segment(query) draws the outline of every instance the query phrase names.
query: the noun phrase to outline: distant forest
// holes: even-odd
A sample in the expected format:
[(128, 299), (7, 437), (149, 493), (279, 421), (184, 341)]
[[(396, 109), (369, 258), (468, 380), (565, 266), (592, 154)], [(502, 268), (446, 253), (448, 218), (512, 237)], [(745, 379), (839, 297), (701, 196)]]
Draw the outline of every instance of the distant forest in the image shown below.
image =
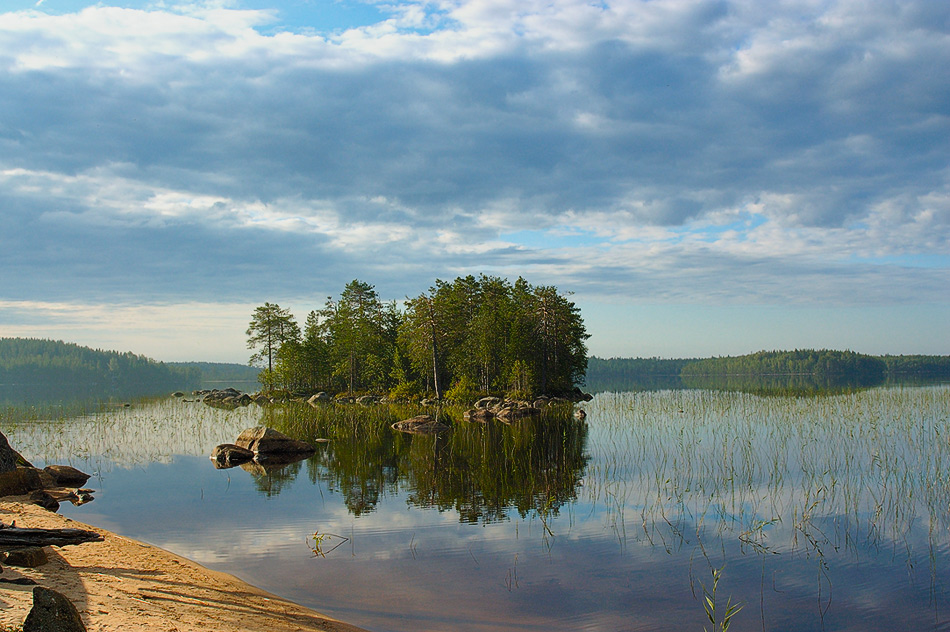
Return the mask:
[(38, 385), (59, 386), (65, 385), (115, 389), (120, 391), (139, 390), (167, 390), (193, 388), (200, 382), (201, 373), (197, 368), (172, 366), (131, 352), (103, 351), (60, 341), (26, 338), (0, 338), (0, 385), (34, 386)]
[(762, 351), (746, 355), (695, 359), (625, 358), (602, 359), (593, 356), (588, 362), (586, 386), (593, 391), (616, 391), (702, 385), (705, 380), (719, 380), (728, 379), (733, 382), (746, 379), (808, 377), (824, 384), (832, 380), (864, 385), (869, 385), (899, 378), (950, 378), (950, 356), (912, 355), (896, 355), (874, 356), (847, 351), (823, 350), (796, 350), (792, 351)]
[(169, 366), (190, 369), (197, 369), (200, 373), (202, 383), (216, 382), (227, 383), (250, 382), (257, 383), (261, 368), (234, 363), (194, 362), (170, 362)]

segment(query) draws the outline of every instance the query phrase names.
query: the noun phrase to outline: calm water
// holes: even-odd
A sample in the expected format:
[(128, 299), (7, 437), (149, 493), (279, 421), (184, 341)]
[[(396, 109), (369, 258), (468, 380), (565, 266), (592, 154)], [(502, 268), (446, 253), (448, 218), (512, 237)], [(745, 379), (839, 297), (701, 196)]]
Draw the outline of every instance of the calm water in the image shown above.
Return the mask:
[[(155, 544), (341, 619), (377, 631), (462, 630), (712, 630), (703, 606), (703, 592), (712, 590), (712, 569), (722, 570), (715, 597), (720, 618), (729, 599), (742, 605), (730, 630), (950, 630), (950, 386), (879, 389), (819, 397), (771, 397), (702, 390), (601, 394), (584, 406), (589, 416), (579, 423), (567, 411), (507, 426), (458, 424), (440, 437), (393, 434), (388, 425), (411, 411), (298, 406), (265, 410), (253, 407), (228, 412), (173, 399), (139, 402), (70, 419), (17, 421), (8, 413), (0, 424), (14, 446), (37, 464), (68, 463), (94, 474), (95, 502), (79, 507), (64, 505), (61, 513)], [(265, 423), (303, 438), (329, 437), (313, 458), (277, 469), (215, 470), (207, 456), (217, 443), (232, 441), (243, 428)]]

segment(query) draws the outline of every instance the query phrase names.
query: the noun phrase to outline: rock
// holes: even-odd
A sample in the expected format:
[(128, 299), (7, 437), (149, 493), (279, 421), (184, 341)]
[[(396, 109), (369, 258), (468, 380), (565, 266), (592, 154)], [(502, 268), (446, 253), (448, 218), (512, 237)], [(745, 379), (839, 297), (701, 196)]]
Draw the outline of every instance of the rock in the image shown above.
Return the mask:
[(484, 397), (476, 401), (474, 405), (476, 409), (488, 409), (501, 404), (503, 399), (496, 397)]
[(463, 412), (463, 420), (470, 422), (486, 423), (492, 420), (495, 416), (493, 412), (486, 408), (476, 408)]
[(515, 405), (517, 406), (504, 407), (496, 412), (496, 418), (500, 421), (507, 423), (520, 419), (541, 414), (541, 409), (528, 405)]
[(28, 494), (34, 491), (58, 486), (56, 482), (48, 472), (37, 468), (20, 466), (11, 471), (0, 472), (0, 497), (11, 495), (21, 495)]
[(210, 456), (215, 463), (215, 467), (219, 469), (225, 469), (236, 466), (254, 459), (254, 452), (243, 447), (233, 444), (220, 444), (214, 448)]
[(241, 392), (233, 388), (218, 390), (216, 389), (206, 393), (203, 398), (204, 403), (214, 406), (228, 408), (235, 408), (239, 406), (246, 406), (253, 402), (253, 400), (250, 395)]
[(51, 475), (57, 485), (65, 487), (81, 487), (87, 482), (90, 476), (77, 469), (70, 466), (60, 465), (45, 466), (44, 470)]
[(172, 394), (173, 397), (180, 398), (184, 397), (184, 393), (180, 391), (177, 391)]
[(26, 547), (28, 548), (17, 549), (7, 552), (3, 561), (10, 566), (29, 568), (35, 568), (47, 564), (49, 560), (45, 549), (38, 547)]
[(235, 441), (236, 445), (258, 454), (289, 453), (311, 453), (315, 451), (315, 447), (306, 442), (293, 439), (271, 428), (260, 426), (244, 430)]
[(24, 466), (31, 467), (33, 466), (14, 449), (10, 445), (6, 437), (0, 431), (0, 473), (16, 470), (17, 466)]
[(362, 405), (366, 406), (375, 404), (379, 402), (379, 397), (372, 395), (365, 395), (356, 399), (356, 403)]
[(308, 404), (313, 405), (319, 403), (332, 401), (330, 397), (326, 392), (318, 392), (310, 397), (307, 401)]
[(52, 512), (57, 512), (60, 506), (59, 500), (45, 490), (36, 490), (29, 496), (32, 503)]
[(420, 405), (426, 407), (433, 406), (437, 406), (439, 403), (439, 401), (435, 399), (425, 398), (420, 401)]
[(23, 632), (86, 632), (86, 628), (76, 608), (65, 596), (58, 592), (38, 585), (33, 590), (33, 606), (26, 618), (22, 628)]
[(431, 415), (424, 414), (395, 423), (391, 427), (397, 431), (416, 434), (430, 434), (440, 432), (448, 429), (448, 426), (437, 421)]

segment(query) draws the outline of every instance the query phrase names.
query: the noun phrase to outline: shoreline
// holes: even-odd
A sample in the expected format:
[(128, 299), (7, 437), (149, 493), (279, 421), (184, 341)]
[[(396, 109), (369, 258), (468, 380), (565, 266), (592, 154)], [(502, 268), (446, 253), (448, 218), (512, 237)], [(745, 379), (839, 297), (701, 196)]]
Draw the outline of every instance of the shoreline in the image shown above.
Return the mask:
[[(1, 576), (6, 579), (31, 578), (39, 585), (59, 591), (73, 602), (89, 632), (123, 632), (137, 630), (160, 630), (164, 632), (188, 632), (213, 629), (217, 632), (296, 632), (312, 630), (331, 632), (368, 632), (361, 628), (335, 620), (310, 609), (257, 588), (229, 574), (211, 570), (173, 553), (46, 510), (31, 504), (23, 497), (0, 498), (0, 521), (8, 525), (15, 521), (18, 527), (77, 528), (98, 532), (105, 540), (63, 547), (53, 546), (44, 547), (50, 562), (35, 569), (12, 567), (4, 564)], [(0, 582), (0, 627), (15, 627), (22, 624), (32, 606), (32, 587)]]

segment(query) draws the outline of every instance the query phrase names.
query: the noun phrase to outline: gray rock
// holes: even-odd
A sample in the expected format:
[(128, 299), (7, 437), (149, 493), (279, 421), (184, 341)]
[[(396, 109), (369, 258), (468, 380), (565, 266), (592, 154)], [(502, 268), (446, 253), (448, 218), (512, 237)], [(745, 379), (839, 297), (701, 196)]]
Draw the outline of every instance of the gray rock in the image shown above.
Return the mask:
[(501, 398), (495, 397), (484, 397), (476, 401), (474, 405), (476, 409), (488, 409), (498, 405), (502, 403)]
[(75, 606), (62, 594), (54, 590), (38, 586), (33, 589), (33, 606), (23, 624), (22, 632), (86, 632), (86, 628)]

